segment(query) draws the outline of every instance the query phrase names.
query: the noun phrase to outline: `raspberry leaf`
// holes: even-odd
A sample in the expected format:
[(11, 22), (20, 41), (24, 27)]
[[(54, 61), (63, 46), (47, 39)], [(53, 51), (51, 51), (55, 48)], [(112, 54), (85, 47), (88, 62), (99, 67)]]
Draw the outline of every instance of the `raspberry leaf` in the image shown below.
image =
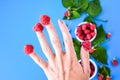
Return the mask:
[(102, 10), (99, 0), (94, 0), (90, 2), (89, 3), (87, 10), (86, 10), (89, 15), (93, 17), (97, 16)]
[(81, 17), (80, 16), (79, 12), (75, 11), (71, 11), (71, 19), (77, 18)]
[(93, 57), (99, 62), (103, 64), (107, 64), (107, 58), (106, 49), (104, 47), (100, 46), (96, 46), (95, 49), (96, 49), (94, 53), (90, 55)]
[(99, 66), (98, 72), (103, 75), (104, 75), (104, 76), (103, 80), (106, 80), (107, 76), (110, 76), (111, 74), (110, 68), (105, 66), (101, 66), (100, 68)]
[(80, 60), (80, 50), (81, 48), (80, 44), (81, 44), (77, 39), (73, 38), (73, 43), (74, 47), (78, 60)]
[(93, 20), (93, 18), (91, 16), (87, 16), (84, 20), (85, 21), (90, 22), (94, 24), (96, 24)]
[(92, 43), (94, 45), (98, 44), (105, 41), (105, 32), (102, 25), (101, 24), (98, 28), (97, 26), (97, 35), (95, 39)]
[(75, 0), (62, 0), (62, 3), (65, 8), (72, 7), (76, 7), (77, 3), (77, 1)]
[(90, 1), (86, 0), (78, 0), (78, 6), (83, 10), (85, 10), (88, 6), (88, 2)]

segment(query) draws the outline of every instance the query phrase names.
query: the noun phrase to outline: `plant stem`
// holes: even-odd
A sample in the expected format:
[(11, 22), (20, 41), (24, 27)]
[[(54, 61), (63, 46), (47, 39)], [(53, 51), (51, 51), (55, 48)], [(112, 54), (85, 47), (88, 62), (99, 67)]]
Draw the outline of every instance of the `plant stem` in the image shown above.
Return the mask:
[(108, 20), (105, 20), (97, 18), (94, 17), (93, 19), (104, 22), (108, 22)]

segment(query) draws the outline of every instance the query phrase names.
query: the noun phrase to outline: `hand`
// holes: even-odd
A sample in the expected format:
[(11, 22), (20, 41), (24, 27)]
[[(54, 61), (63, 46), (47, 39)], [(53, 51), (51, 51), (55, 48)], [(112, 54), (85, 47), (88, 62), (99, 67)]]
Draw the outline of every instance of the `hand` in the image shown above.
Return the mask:
[(50, 39), (56, 54), (53, 53), (52, 50), (47, 42), (46, 38), (45, 37), (43, 32), (41, 31), (36, 31), (37, 36), (40, 43), (42, 49), (48, 60), (48, 62), (44, 61), (41, 57), (38, 56), (34, 50), (30, 52), (30, 56), (44, 71), (48, 79), (49, 80), (89, 80), (90, 74), (89, 56), (89, 52), (85, 49), (82, 46), (81, 49), (81, 58), (82, 64), (79, 63), (77, 59), (76, 55), (72, 41), (72, 39), (68, 29), (66, 26), (66, 25), (62, 20), (58, 20), (58, 22), (60, 29), (62, 33), (65, 46), (65, 53), (62, 49), (62, 45), (61, 47), (59, 36), (58, 37), (57, 33), (54, 28), (53, 24), (50, 22), (49, 24), (45, 25), (47, 30), (49, 34)]

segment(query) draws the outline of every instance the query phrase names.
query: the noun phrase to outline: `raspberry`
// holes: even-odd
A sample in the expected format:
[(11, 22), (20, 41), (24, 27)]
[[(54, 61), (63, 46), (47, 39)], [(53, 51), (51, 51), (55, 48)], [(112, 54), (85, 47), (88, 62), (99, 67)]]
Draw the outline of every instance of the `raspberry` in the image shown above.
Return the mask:
[(118, 65), (118, 61), (115, 57), (112, 61), (113, 66), (117, 66)]
[(64, 13), (64, 17), (66, 17), (70, 16), (70, 12), (68, 11), (67, 11)]
[(83, 40), (84, 39), (84, 35), (80, 35), (79, 38)]
[(86, 22), (87, 27), (91, 26), (90, 25), (89, 21), (87, 24)]
[(40, 20), (43, 25), (47, 25), (50, 24), (50, 17), (47, 15), (41, 15), (40, 18)]
[(95, 35), (95, 32), (92, 32), (90, 33), (92, 37)]
[(82, 42), (82, 46), (86, 49), (89, 50), (91, 47), (91, 42), (87, 41), (83, 41), (85, 42)]
[(78, 25), (77, 30), (77, 31), (81, 31), (82, 30), (80, 25), (79, 27)]
[(91, 72), (90, 73), (90, 77), (94, 74), (95, 70), (95, 69), (94, 65), (90, 62), (90, 66)]
[(88, 35), (86, 36), (88, 40), (90, 40), (92, 36), (90, 34), (86, 34)]
[(43, 31), (44, 28), (43, 28), (42, 24), (38, 23), (36, 23), (36, 24), (33, 28), (34, 31), (38, 32), (39, 31)]
[(94, 30), (96, 27), (95, 23), (94, 25), (93, 23), (90, 27), (91, 30)]
[(84, 37), (84, 40), (88, 40), (87, 37)]
[(106, 33), (106, 38), (110, 38), (111, 37), (111, 33)]
[(24, 47), (24, 52), (27, 54), (31, 54), (32, 53), (34, 49), (33, 45), (29, 44), (26, 44)]
[(103, 77), (105, 77), (101, 74), (98, 75), (98, 80), (103, 80)]
[(83, 32), (85, 29), (86, 31), (87, 25), (83, 24), (82, 27)]
[(113, 79), (109, 76), (107, 76), (106, 80), (111, 80)]
[(88, 29), (84, 31), (85, 34), (89, 34), (90, 33), (90, 29), (89, 31)]

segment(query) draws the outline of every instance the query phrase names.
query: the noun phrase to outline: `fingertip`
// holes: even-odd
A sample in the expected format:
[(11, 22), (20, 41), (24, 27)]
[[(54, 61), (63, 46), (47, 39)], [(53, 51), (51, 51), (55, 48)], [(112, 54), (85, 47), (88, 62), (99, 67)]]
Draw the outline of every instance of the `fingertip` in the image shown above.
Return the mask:
[(40, 16), (40, 21), (43, 25), (47, 25), (50, 24), (50, 17), (48, 15), (44, 14)]
[(34, 50), (34, 46), (30, 44), (26, 44), (24, 47), (24, 50), (25, 54), (31, 54)]
[(62, 19), (61, 21), (59, 18), (58, 22), (59, 24), (63, 24), (64, 23)]
[(36, 23), (34, 27), (33, 26), (33, 30), (36, 32), (40, 32), (38, 31), (42, 32), (44, 28), (42, 24), (40, 23)]

